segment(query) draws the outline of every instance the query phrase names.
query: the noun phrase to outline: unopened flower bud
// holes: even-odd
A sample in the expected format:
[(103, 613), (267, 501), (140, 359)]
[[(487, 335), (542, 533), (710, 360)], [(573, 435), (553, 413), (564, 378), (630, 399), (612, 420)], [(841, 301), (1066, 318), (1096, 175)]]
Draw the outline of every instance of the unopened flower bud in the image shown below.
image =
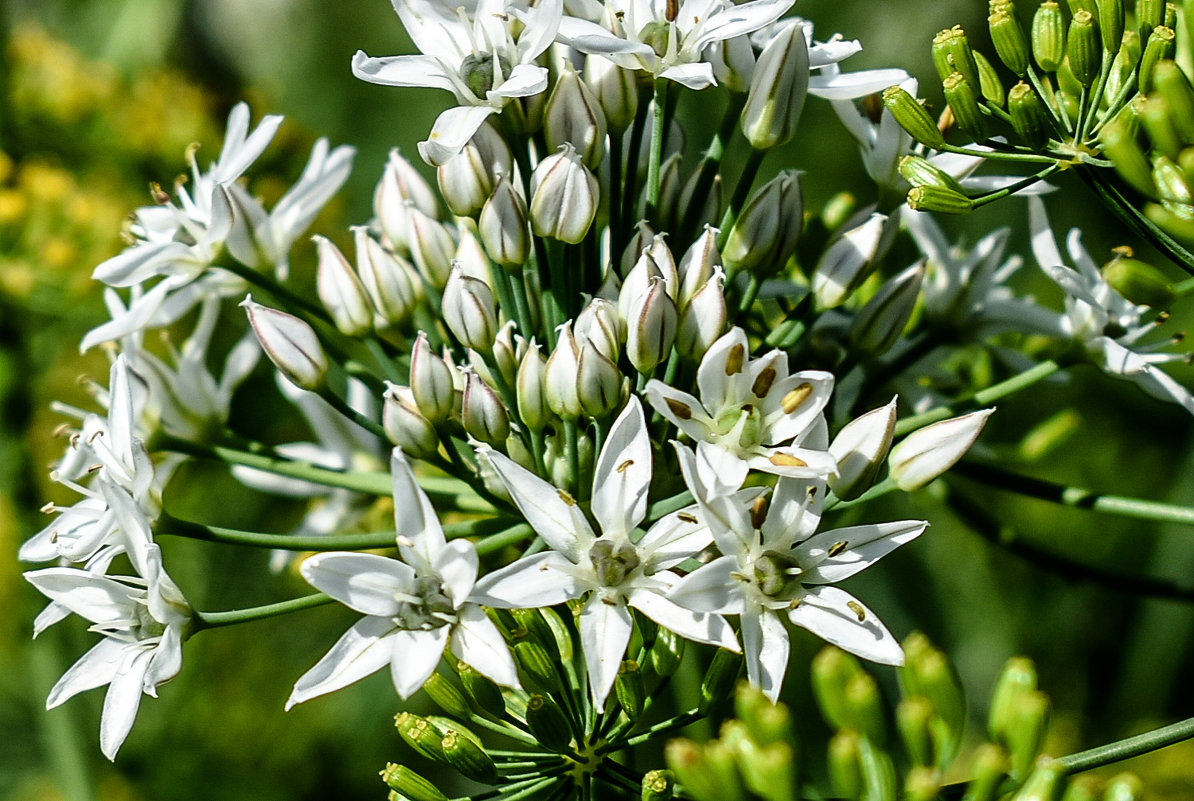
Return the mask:
[(1059, 6), (1054, 0), (1045, 0), (1037, 10), (1034, 16), (1031, 28), (1031, 40), (1033, 56), (1043, 72), (1055, 72), (1060, 66), (1065, 54), (1065, 25), (1063, 16)]
[[(467, 778), (480, 783), (491, 784), (498, 780), (498, 774), (495, 763), (482, 747), (468, 737), (453, 729), (445, 735), (442, 742), (443, 756), (444, 761)], [(460, 717), (467, 717), (467, 713)]]
[(934, 186), (952, 190), (958, 193), (963, 193), (963, 189), (954, 177), (921, 156), (913, 154), (902, 156), (899, 162), (899, 171), (902, 177), (914, 187), (927, 186)]
[(504, 174), (481, 211), (478, 223), (478, 233), (488, 255), (493, 261), (504, 266), (522, 265), (526, 262), (531, 248), (531, 240), (526, 205)]
[(430, 458), (438, 452), (439, 438), (433, 426), (419, 409), (409, 388), (389, 383), (383, 396), (382, 425), (390, 441), (415, 458), (424, 459)]
[(442, 740), (441, 736), (426, 718), (406, 712), (401, 712), (395, 718), (395, 725), (401, 738), (416, 752), (430, 759), (437, 760), (441, 757)]
[(711, 741), (701, 746), (688, 739), (677, 739), (668, 743), (665, 749), (665, 759), (687, 794), (697, 801), (746, 801), (747, 796), (735, 764), (733, 755), (725, 745), (718, 741)]
[(607, 358), (616, 362), (619, 357), (622, 343), (626, 337), (626, 325), (615, 304), (611, 301), (601, 298), (594, 298), (583, 308), (573, 324), (575, 335), (588, 341)]
[(448, 801), (447, 796), (443, 793), (431, 782), (407, 766), (392, 763), (388, 763), (381, 773), (383, 780), (391, 789), (402, 797), (414, 801)]
[(926, 485), (950, 468), (970, 449), (994, 409), (987, 409), (932, 424), (912, 433), (892, 449), (889, 459), (890, 474), (899, 488), (905, 491), (913, 491)]
[(1097, 4), (1097, 22), (1101, 37), (1101, 45), (1110, 55), (1114, 55), (1121, 47), (1125, 26), (1125, 12), (1123, 0), (1100, 0)]
[(925, 269), (923, 260), (888, 280), (862, 308), (851, 323), (848, 335), (854, 347), (860, 351), (874, 355), (884, 354), (899, 340), (917, 304)]
[(1008, 734), (1015, 720), (1015, 710), (1018, 699), (1037, 690), (1038, 677), (1034, 663), (1026, 657), (1013, 657), (1006, 662), (996, 683), (992, 696), (988, 721), (988, 734), (994, 740), (1004, 742), (1008, 741)]
[(527, 703), (525, 717), (528, 728), (539, 744), (549, 749), (562, 752), (570, 748), (572, 740), (571, 730), (564, 713), (556, 702), (549, 696), (538, 693), (532, 693)]
[(432, 352), (425, 333), (420, 331), (413, 346), (410, 366), (409, 385), (414, 399), (420, 412), (435, 425), (448, 419), (453, 412), (455, 387), (451, 367), (440, 357)]
[(913, 634), (903, 644), (906, 656), (906, 663), (900, 675), (901, 681), (910, 694), (922, 695), (931, 702), (937, 717), (942, 725), (935, 744), (944, 754), (947, 759), (953, 759), (964, 731), (966, 712), (966, 702), (960, 680), (955, 669), (946, 654), (934, 646), (923, 634)]
[(374, 196), (374, 212), (386, 237), (395, 249), (404, 252), (409, 252), (408, 216), (410, 208), (416, 208), (426, 215), (434, 217), (438, 214), (438, 206), (434, 191), (412, 164), (401, 155), (398, 149), (392, 149), (390, 153), (386, 168), (377, 186)]
[[(1098, 74), (1102, 56), (1099, 31), (1091, 14), (1083, 9), (1072, 15), (1067, 41), (1067, 57), (1071, 72), (1082, 87), (1089, 87)], [(1115, 0), (1103, 0), (1099, 5), (1105, 7), (1112, 5)], [(1122, 36), (1122, 6), (1120, 6), (1120, 27)]]
[(573, 146), (587, 167), (594, 170), (604, 157), (605, 149), (606, 121), (602, 106), (571, 65), (567, 65), (558, 78), (545, 107), (544, 132), (549, 150), (556, 150), (566, 143)]
[(1153, 195), (1156, 190), (1152, 175), (1152, 167), (1136, 139), (1131, 125), (1121, 113), (1108, 121), (1099, 129), (1099, 138), (1105, 157), (1111, 160), (1121, 178), (1138, 191), (1146, 195)]
[(813, 271), (812, 289), (820, 307), (826, 309), (840, 306), (868, 275), (879, 246), (887, 219), (886, 215), (873, 213), (865, 222), (844, 233), (827, 248)]
[(644, 775), (641, 787), (641, 801), (670, 801), (674, 798), (675, 786), (674, 774), (669, 770), (652, 770)]
[(850, 715), (846, 702), (846, 689), (853, 678), (862, 673), (862, 668), (855, 657), (833, 646), (827, 646), (816, 655), (812, 663), (811, 677), (814, 696), (823, 717), (835, 730), (849, 726)]
[(1161, 271), (1149, 264), (1127, 256), (1119, 255), (1102, 267), (1102, 275), (1109, 285), (1132, 303), (1163, 308), (1172, 304), (1176, 297), (1168, 279)]
[(973, 200), (963, 193), (947, 188), (936, 186), (917, 186), (908, 191), (907, 200), (909, 207), (915, 211), (933, 212), (943, 214), (966, 214), (973, 210), (974, 204)]
[(467, 367), (461, 369), (466, 372), (462, 411), (462, 418), (465, 431), (475, 439), (488, 444), (498, 446), (502, 445), (510, 433), (509, 419), (506, 410), (496, 392), (473, 371)]
[(373, 307), (362, 283), (338, 248), (328, 239), (318, 235), (313, 237), (318, 253), (318, 262), (316, 282), (317, 293), (324, 307), (329, 313), (338, 330), (349, 336), (359, 336), (372, 330)]
[(516, 394), (518, 411), (520, 419), (531, 431), (538, 432), (549, 422), (551, 413), (547, 405), (545, 395), (546, 369), (546, 360), (540, 352), (539, 344), (532, 342), (523, 357), (519, 366), (516, 381)]
[(724, 332), (728, 317), (728, 312), (723, 290), (724, 275), (719, 267), (715, 273), (686, 305), (680, 315), (677, 328), (675, 346), (680, 355), (698, 363), (711, 346)]
[(1111, 778), (1107, 783), (1103, 796), (1103, 801), (1139, 801), (1145, 797), (1142, 783), (1138, 777), (1129, 773), (1121, 773)]
[(652, 243), (656, 234), (649, 224), (644, 220), (640, 220), (635, 226), (634, 232), (620, 257), (619, 272), (621, 276), (628, 277), (633, 269), (638, 263), (643, 253)]
[(616, 364), (595, 347), (592, 343), (586, 340), (579, 346), (577, 392), (582, 411), (586, 416), (596, 419), (604, 418), (621, 406), (622, 376)]
[(723, 725), (720, 739), (734, 756), (742, 782), (753, 795), (765, 801), (788, 801), (799, 797), (794, 747), (789, 742), (779, 742), (764, 746), (752, 742), (745, 726), (741, 721), (733, 720)]
[(634, 660), (624, 660), (619, 669), (615, 683), (615, 693), (619, 703), (629, 720), (633, 721), (638, 719), (643, 710), (647, 695), (643, 677), (638, 663)]
[(1089, 775), (1080, 775), (1072, 778), (1068, 783), (1060, 801), (1100, 801), (1100, 781), (1093, 776)]
[(743, 656), (720, 647), (715, 653), (701, 683), (697, 709), (702, 714), (707, 714), (713, 706), (729, 696), (737, 680), (743, 664)]
[(1047, 141), (1049, 133), (1049, 121), (1042, 101), (1033, 88), (1025, 82), (1019, 82), (1008, 92), (1008, 109), (1014, 131), (1029, 148), (1041, 149)]
[(249, 294), (240, 305), (245, 308), (249, 322), (264, 351), (284, 377), (300, 388), (314, 391), (322, 388), (329, 367), (327, 359), (316, 333), (306, 322), (290, 314), (255, 303)]
[(953, 73), (942, 82), (945, 97), (955, 118), (957, 128), (976, 142), (986, 139), (986, 122), (978, 103), (978, 89), (970, 85), (960, 73)]
[(512, 172), (513, 156), (504, 139), (490, 121), (486, 121), (460, 153), (437, 168), (437, 183), (446, 204), (452, 213), (461, 217), (473, 217), (480, 211), (493, 192), (500, 176), (509, 176)]
[(760, 55), (754, 70), (746, 102), (741, 115), (741, 128), (747, 140), (755, 149), (765, 150), (787, 143), (794, 134), (807, 96), (810, 71), (808, 48), (803, 24), (797, 23), (791, 25), (767, 44)]
[(459, 268), (454, 268), (443, 291), (442, 312), (445, 323), (458, 341), (466, 347), (483, 352), (488, 352), (493, 344), (497, 329), (497, 314), (492, 290), (484, 281), (464, 275)]
[(884, 107), (890, 112), (895, 120), (912, 138), (930, 148), (939, 149), (946, 144), (944, 136), (924, 106), (905, 90), (897, 85), (884, 90), (882, 97)]
[(1172, 28), (1161, 26), (1157, 26), (1149, 35), (1139, 64), (1138, 85), (1141, 94), (1146, 94), (1152, 90), (1153, 76), (1154, 69), (1159, 62), (1166, 59), (1172, 59), (1174, 54), (1176, 34)]
[(380, 321), (388, 326), (396, 326), (405, 323), (423, 298), (422, 286), (414, 269), (406, 260), (388, 251), (369, 235), (365, 226), (354, 227), (354, 235), (358, 272), (363, 286), (370, 299)]
[(450, 274), (456, 248), (456, 242), (448, 228), (437, 220), (425, 214), (417, 208), (410, 207), (407, 214), (411, 258), (427, 282), (436, 290), (442, 290)]
[(579, 351), (569, 324), (560, 325), (557, 343), (546, 362), (544, 394), (548, 407), (557, 415), (565, 419), (576, 419), (582, 412), (578, 395)]
[(541, 643), (528, 638), (515, 643), (511, 649), (521, 675), (529, 688), (545, 693), (559, 692), (564, 687), (555, 662)]
[(1153, 70), (1154, 91), (1165, 100), (1168, 113), (1167, 118), (1176, 131), (1178, 139), (1183, 143), (1194, 142), (1194, 90), (1182, 69), (1173, 60), (1161, 60)]
[(716, 244), (719, 231), (710, 225), (705, 225), (701, 234), (683, 255), (677, 267), (679, 282), (675, 297), (678, 307), (683, 309), (714, 275), (721, 264), (721, 256)]
[(941, 31), (934, 37), (931, 49), (932, 58), (940, 79), (944, 81), (952, 74), (960, 74), (975, 94), (980, 90), (980, 81), (973, 53), (963, 28), (958, 24), (952, 28)]
[(754, 271), (767, 275), (781, 268), (791, 254), (802, 228), (803, 218), (803, 204), (798, 172), (785, 170), (762, 187), (748, 200), (730, 232), (722, 252), (723, 261), (732, 271), (743, 270)]
[(870, 674), (864, 671), (860, 671), (850, 679), (845, 688), (844, 699), (847, 718), (847, 727), (860, 732), (874, 744), (878, 745), (884, 741), (886, 728), (884, 711), (877, 683)]
[(991, 39), (997, 54), (1006, 67), (1016, 75), (1022, 77), (1026, 74), (1028, 65), (1028, 44), (1023, 30), (1013, 10), (1009, 11), (995, 11), (988, 18)]
[(586, 57), (584, 69), (584, 80), (603, 111), (608, 129), (612, 135), (622, 135), (634, 119), (638, 106), (638, 93), (636, 71), (622, 68), (609, 59), (598, 55), (590, 55)]
[(966, 801), (993, 801), (1000, 796), (1000, 788), (1007, 775), (1010, 765), (1006, 751), (1001, 747), (992, 743), (984, 743), (975, 748), (972, 765), (972, 776), (967, 788)]
[(573, 244), (579, 243), (588, 231), (596, 214), (599, 200), (599, 188), (596, 178), (584, 165), (572, 146), (565, 143), (559, 151), (544, 158), (532, 173), (532, 198), (530, 208), (531, 222), (536, 235), (558, 239)]
[(863, 786), (863, 779), (861, 767), (861, 737), (856, 731), (844, 729), (837, 732), (830, 740), (828, 746), (827, 757), (830, 785), (836, 797), (848, 799), (860, 798)]
[(1065, 770), (1059, 761), (1043, 756), (1035, 765), (1027, 779), (1017, 792), (1012, 796), (1011, 801), (1052, 801), (1060, 792), (1065, 779)]
[(748, 91), (756, 65), (756, 58), (749, 34), (743, 34), (718, 41), (709, 46), (706, 51), (706, 58), (711, 64), (716, 82), (732, 93), (742, 93)]
[(457, 671), (466, 694), (478, 708), (495, 717), (499, 717), (505, 713), (505, 702), (501, 691), (495, 683), (465, 663), (459, 662), (457, 666)]
[(422, 688), (433, 702), (451, 716), (464, 719), (469, 718), (470, 712), (467, 701), (462, 693), (447, 679), (439, 673), (432, 673), (425, 682)]
[(669, 230), (677, 228), (680, 223), (684, 210), (680, 203), (683, 184), (681, 173), (682, 153), (675, 152), (665, 158), (660, 168), (660, 181), (658, 207), (656, 218), (664, 229)]
[(663, 279), (653, 278), (647, 292), (632, 303), (627, 318), (627, 356), (637, 371), (645, 374), (668, 357), (675, 341), (678, 319), (675, 303), (668, 294)]
[(896, 419), (896, 398), (885, 406), (875, 409), (853, 420), (844, 426), (829, 446), (828, 451), (837, 463), (838, 472), (829, 476), (829, 486), (840, 500), (854, 500), (871, 487), (891, 447)]
[(896, 724), (905, 748), (915, 766), (927, 766), (935, 763), (930, 728), (934, 712), (931, 702), (923, 696), (915, 695), (901, 700), (896, 709)]

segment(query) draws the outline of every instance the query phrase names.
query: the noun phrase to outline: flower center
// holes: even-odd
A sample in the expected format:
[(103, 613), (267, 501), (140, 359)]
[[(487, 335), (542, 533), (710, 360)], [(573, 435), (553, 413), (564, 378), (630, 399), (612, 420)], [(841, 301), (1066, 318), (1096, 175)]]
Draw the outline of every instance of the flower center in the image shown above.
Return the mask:
[(480, 99), (484, 99), (489, 91), (495, 88), (498, 78), (503, 81), (509, 74), (512, 68), (510, 62), (500, 55), (496, 56), (497, 65), (500, 76), (494, 73), (495, 56), (490, 53), (477, 54), (473, 53), (465, 57), (460, 68), (460, 77), (471, 92)]
[(166, 629), (166, 625), (155, 619), (150, 612), (148, 606), (143, 603), (136, 603), (133, 608), (136, 621), (132, 634), (133, 633), (137, 640), (146, 640), (162, 636)]
[(408, 630), (431, 630), (456, 622), (455, 608), (450, 598), (443, 592), (442, 581), (438, 576), (418, 576), (415, 582), (415, 593), (412, 597), (403, 594), (398, 597), (398, 610), (392, 619), (398, 627)]
[(629, 543), (616, 544), (606, 540), (597, 540), (590, 549), (589, 557), (599, 582), (605, 587), (616, 587), (621, 585), (625, 580), (641, 563), (635, 547)]
[(770, 550), (763, 553), (754, 563), (755, 581), (760, 591), (765, 595), (772, 598), (788, 598), (794, 596), (801, 587), (800, 579), (804, 570), (792, 555)]
[(728, 406), (719, 411), (714, 420), (716, 434), (733, 447), (748, 450), (760, 444), (762, 435), (762, 414), (755, 405), (747, 403), (740, 406)]

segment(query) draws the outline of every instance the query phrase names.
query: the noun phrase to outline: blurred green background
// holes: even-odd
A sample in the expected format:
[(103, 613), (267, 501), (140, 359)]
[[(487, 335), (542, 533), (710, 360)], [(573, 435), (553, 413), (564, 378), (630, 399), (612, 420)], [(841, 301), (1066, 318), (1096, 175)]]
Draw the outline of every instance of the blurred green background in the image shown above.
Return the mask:
[[(0, 611), (0, 789), (3, 801), (42, 799), (370, 799), (386, 794), (376, 775), (385, 761), (404, 758), (389, 718), (398, 708), (385, 674), (283, 714), (288, 689), (353, 619), (336, 608), (201, 635), (187, 645), (182, 674), (141, 706), (137, 724), (114, 765), (103, 759), (96, 744), (102, 691), (89, 692), (48, 713), (43, 698), (56, 679), (94, 640), (77, 621), (62, 623), (31, 643), (30, 622), (43, 602), (21, 578), (15, 549), (44, 523), (36, 510), (48, 501), (74, 502), (45, 475), (63, 447), (51, 432), (64, 419), (47, 408), (53, 399), (88, 407), (78, 376), (107, 377), (103, 353), (76, 354), (79, 336), (104, 318), (99, 286), (88, 279), (94, 265), (119, 250), (123, 216), (146, 201), (150, 181), (168, 185), (183, 171), (185, 147), (199, 141), (204, 165), (219, 151), (224, 116), (236, 100), (249, 98), (255, 115), (285, 113), (289, 123), (255, 171), (255, 192), (277, 196), (296, 176), (316, 135), (358, 147), (354, 177), (316, 227), (328, 234), (368, 218), (373, 186), (391, 146), (411, 154), (445, 100), (438, 93), (383, 88), (353, 80), (347, 63), (358, 47), (375, 56), (409, 51), (409, 44), (386, 0), (27, 0), (2, 0), (3, 70), (0, 89)], [(999, 667), (1013, 653), (1035, 658), (1055, 706), (1051, 753), (1061, 754), (1194, 714), (1194, 613), (1189, 603), (1153, 600), (1043, 569), (977, 537), (928, 491), (866, 512), (866, 521), (913, 515), (933, 521), (928, 535), (851, 583), (899, 637), (920, 628), (955, 658), (979, 717)], [(1194, 504), (1194, 466), (1189, 415), (1084, 369), (1067, 384), (1049, 385), (1003, 404), (983, 439), (1010, 467), (1109, 492)], [(1105, 519), (979, 490), (974, 493), (991, 518), (1038, 547), (1117, 573), (1154, 575), (1192, 586), (1194, 530)], [(847, 68), (902, 66), (928, 81), (928, 41), (937, 30), (959, 22), (975, 33), (984, 30), (982, 1), (800, 0), (795, 11), (816, 21), (819, 39), (837, 30), (866, 48)], [(166, 546), (169, 568), (197, 608), (213, 609), (267, 602), (303, 592), (295, 576), (268, 574), (265, 555), (171, 540)], [(811, 206), (846, 187), (870, 197), (852, 144), (823, 103), (811, 102), (796, 141), (767, 165), (803, 167)], [(1187, 744), (1132, 763), (1157, 798), (1194, 798), (1194, 746)], [(1082, 223), (1092, 253), (1131, 241), (1102, 218), (1079, 186), (1050, 208), (1058, 229)], [(217, 473), (192, 469), (176, 479), (166, 503), (203, 510), (229, 480)], [(949, 225), (972, 242), (997, 223), (1014, 225), (1016, 246), (1024, 253), (1023, 206), (1014, 200)], [(1076, 398), (1069, 436), (1030, 460), (1018, 444), (1025, 430), (1048, 421)], [(235, 510), (239, 522), (281, 532), (296, 510), (258, 498), (255, 507)], [(799, 679), (819, 642), (796, 636), (793, 704), (809, 703)], [(311, 246), (299, 244), (296, 267), (311, 264)]]

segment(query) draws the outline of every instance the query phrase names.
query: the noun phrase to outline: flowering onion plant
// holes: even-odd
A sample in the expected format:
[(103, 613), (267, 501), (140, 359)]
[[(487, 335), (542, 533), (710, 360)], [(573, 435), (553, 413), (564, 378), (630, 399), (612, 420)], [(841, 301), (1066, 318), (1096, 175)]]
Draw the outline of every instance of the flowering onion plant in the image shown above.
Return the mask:
[[(1170, 54), (1183, 45), (1159, 2), (1043, 2), (1026, 36), (1013, 1), (991, 2), (996, 65), (972, 49), (960, 27), (944, 31), (932, 45), (949, 106), (939, 120), (914, 98), (918, 84), (902, 69), (848, 70), (861, 45), (790, 15), (792, 0), (487, 0), (455, 6), (435, 0), (393, 0), (418, 54), (352, 57), (353, 74), (376, 84), (448, 90), (454, 99), (418, 146), (419, 165), (394, 149), (377, 182), (372, 217), (344, 234), (310, 235), (312, 221), (348, 178), (355, 150), (319, 140), (297, 182), (267, 209), (247, 178), (282, 123), (236, 104), (214, 161), (189, 151), (190, 176), (132, 213), (125, 250), (95, 268), (111, 316), (81, 341), (111, 354), (109, 382), (92, 387), (96, 409), (67, 409), (66, 450), (51, 476), (79, 496), (20, 547), (28, 581), (49, 599), (36, 632), (78, 614), (100, 638), (52, 688), (48, 706), (106, 685), (99, 747), (115, 760), (143, 699), (184, 669), (192, 637), (207, 630), (341, 603), (360, 616), (293, 684), (287, 709), (388, 669), (399, 734), (418, 754), (452, 770), (428, 777), (395, 763), (382, 772), (394, 798), (826, 798), (954, 797), (943, 773), (963, 742), (964, 701), (945, 655), (920, 637), (890, 630), (851, 577), (932, 532), (928, 519), (892, 519), (870, 500), (931, 486), (962, 515), (975, 504), (948, 484), (953, 473), (1039, 498), (1142, 519), (1191, 523), (1188, 509), (1083, 491), (1010, 472), (982, 433), (999, 401), (1086, 363), (1194, 414), (1194, 396), (1165, 365), (1183, 359), (1163, 333), (1168, 306), (1188, 288), (1124, 251), (1101, 266), (1074, 229), (1057, 245), (1044, 180), (1072, 167), (1188, 271), (1194, 264), (1178, 240), (1190, 222), (1194, 92)], [(1027, 667), (1013, 661), (995, 693), (991, 742), (970, 769), (968, 799), (1052, 797), (1074, 772), (1190, 736), (1188, 722), (1084, 754), (1036, 763), (1046, 710)], [(292, 562), (313, 593), (246, 610), (199, 611), (169, 575), (172, 536), (272, 549), (275, 569)], [(249, 532), (180, 516), (162, 500), (173, 475), (190, 460), (222, 463), (249, 490), (290, 497), (308, 512), (293, 531)], [(820, 177), (785, 168), (775, 149), (794, 138), (809, 95), (830, 103), (877, 187), (873, 204), (838, 194), (817, 210), (806, 206), (801, 185)], [(800, 772), (774, 703), (804, 677), (789, 666), (794, 637), (832, 644), (813, 670), (817, 701), (839, 733), (829, 748), (829, 771)], [(932, 213), (965, 211), (1026, 191), (1027, 261), (1012, 253), (1007, 229), (953, 244)], [(267, 413), (313, 431), (311, 442), (259, 442), (234, 401), (243, 382), (266, 371), (277, 380)], [(857, 660), (899, 673), (905, 699), (895, 713), (907, 759), (876, 729), (875, 684)], [(714, 716), (739, 679), (738, 721), (711, 744), (662, 746), (689, 724)], [(1038, 285), (1061, 288), (1063, 305), (1033, 298), (1013, 274), (1040, 269)], [(685, 114), (694, 101), (725, 112), (709, 133)], [(446, 714), (418, 715), (403, 705), (422, 691)], [(289, 267), (296, 248), (316, 253), (315, 275)], [(181, 347), (151, 348), (150, 331), (180, 332)], [(392, 503), (393, 529), (370, 530), (365, 522)], [(1124, 210), (1135, 191), (1150, 195), (1149, 215)], [(999, 174), (1012, 161), (1040, 170), (1032, 175)], [(1002, 92), (1006, 73), (1025, 79)]]

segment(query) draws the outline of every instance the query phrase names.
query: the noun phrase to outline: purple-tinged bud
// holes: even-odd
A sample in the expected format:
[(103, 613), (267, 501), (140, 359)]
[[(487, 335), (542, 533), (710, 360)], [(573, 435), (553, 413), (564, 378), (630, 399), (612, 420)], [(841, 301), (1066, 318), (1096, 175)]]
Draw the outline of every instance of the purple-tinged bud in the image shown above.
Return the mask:
[(465, 275), (458, 267), (453, 269), (444, 289), (442, 304), (442, 312), (445, 323), (458, 341), (466, 347), (483, 352), (489, 352), (493, 345), (497, 329), (497, 315), (492, 289), (482, 280)]
[(439, 438), (433, 426), (420, 411), (409, 388), (387, 382), (387, 388), (383, 396), (382, 424), (389, 440), (414, 458), (423, 459), (430, 458), (438, 452)]
[(698, 363), (712, 344), (724, 333), (728, 314), (723, 288), (724, 284), (724, 274), (719, 266), (710, 278), (692, 297), (680, 313), (676, 336), (675, 347), (681, 356)]
[(547, 360), (545, 371), (544, 395), (548, 406), (552, 412), (564, 419), (577, 419), (582, 412), (578, 395), (579, 351), (570, 326), (564, 323), (557, 329), (559, 334), (556, 346)]
[(913, 432), (892, 449), (889, 460), (890, 473), (899, 488), (905, 491), (913, 491), (926, 485), (950, 468), (967, 452), (976, 440), (993, 409), (987, 409), (935, 423)]
[(366, 227), (358, 226), (353, 228), (356, 250), (357, 266), (361, 282), (373, 305), (381, 324), (395, 326), (405, 323), (423, 298), (422, 284), (413, 266), (404, 259), (387, 250), (369, 235)]
[(324, 237), (317, 235), (312, 238), (317, 247), (318, 259), (316, 282), (317, 293), (323, 306), (329, 313), (338, 330), (349, 336), (359, 336), (372, 330), (373, 308), (365, 289), (360, 280), (336, 245)]
[(426, 418), (434, 424), (439, 424), (449, 419), (453, 411), (455, 390), (453, 370), (444, 359), (432, 352), (426, 334), (420, 330), (412, 349), (409, 382), (412, 395), (418, 408)]
[(531, 240), (526, 205), (509, 180), (503, 175), (481, 211), (477, 229), (481, 240), (492, 261), (504, 266), (520, 265), (526, 262), (531, 248)]
[(257, 338), (268, 356), (285, 378), (300, 388), (315, 391), (323, 388), (329, 364), (315, 331), (306, 322), (292, 315), (254, 302), (249, 294), (240, 305), (245, 309), (251, 326)]
[(473, 217), (480, 211), (496, 187), (499, 177), (512, 174), (513, 158), (509, 147), (491, 122), (486, 121), (460, 153), (437, 168), (437, 182), (444, 201), (453, 214), (463, 217)]
[(571, 65), (567, 65), (559, 76), (545, 107), (544, 132), (549, 150), (555, 150), (567, 143), (574, 147), (587, 167), (594, 169), (599, 165), (605, 154), (606, 120), (602, 106)]
[(841, 500), (852, 500), (860, 496), (871, 487), (891, 447), (896, 419), (896, 398), (885, 406), (875, 409), (853, 420), (843, 427), (828, 448), (830, 454), (836, 460), (838, 471), (836, 475), (830, 474), (829, 486)]
[(879, 247), (887, 217), (879, 213), (873, 213), (865, 222), (844, 233), (826, 249), (813, 272), (812, 288), (819, 306), (824, 309), (834, 308), (842, 304), (867, 276)]
[(622, 401), (622, 376), (615, 363), (608, 358), (591, 342), (586, 340), (579, 346), (577, 389), (578, 399), (584, 414), (595, 419), (604, 418), (619, 408)]
[(463, 397), (462, 418), (465, 431), (473, 438), (491, 445), (500, 446), (505, 442), (510, 433), (509, 419), (504, 406), (496, 392), (471, 369), (464, 367), (465, 377), (465, 386)]
[(746, 139), (755, 149), (766, 150), (786, 143), (794, 135), (808, 91), (809, 77), (809, 53), (803, 25), (796, 23), (770, 41), (762, 51), (754, 70), (746, 102), (741, 115), (741, 126)]
[(449, 228), (415, 207), (410, 207), (408, 211), (409, 246), (412, 260), (428, 283), (436, 290), (442, 290), (449, 276), (456, 248), (456, 243)]
[(647, 292), (632, 302), (627, 319), (627, 356), (637, 371), (645, 374), (668, 357), (675, 341), (678, 319), (675, 303), (668, 294), (663, 279), (653, 277)]
[(558, 239), (573, 244), (581, 242), (592, 224), (599, 202), (599, 189), (597, 179), (584, 165), (572, 146), (565, 143), (559, 151), (544, 158), (532, 173), (532, 198), (530, 208), (531, 222), (536, 235)]
[(386, 237), (394, 249), (400, 252), (409, 252), (408, 216), (410, 208), (415, 208), (434, 218), (438, 213), (438, 206), (434, 191), (412, 164), (401, 155), (398, 149), (392, 149), (387, 165), (374, 193), (374, 212)]
[(546, 398), (546, 360), (541, 353), (538, 344), (532, 340), (519, 365), (515, 387), (518, 413), (521, 420), (532, 432), (539, 432), (550, 422), (551, 414)]
[(625, 132), (634, 118), (638, 107), (637, 71), (621, 68), (603, 56), (590, 55), (586, 57), (584, 69), (584, 80), (604, 113), (608, 129), (612, 135), (619, 135)]

